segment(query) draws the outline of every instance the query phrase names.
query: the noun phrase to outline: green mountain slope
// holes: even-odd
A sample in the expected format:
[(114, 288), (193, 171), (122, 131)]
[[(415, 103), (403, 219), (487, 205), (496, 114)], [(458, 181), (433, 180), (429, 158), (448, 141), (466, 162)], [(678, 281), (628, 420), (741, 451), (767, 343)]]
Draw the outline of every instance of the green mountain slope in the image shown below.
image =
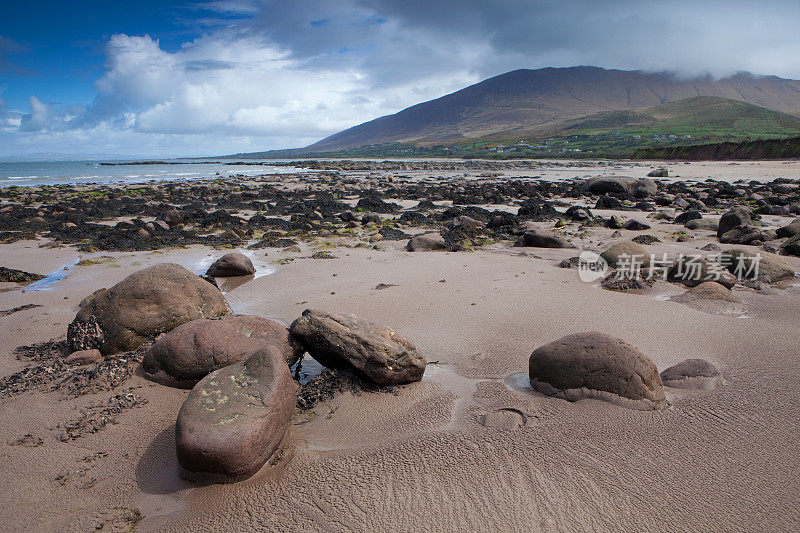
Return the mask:
[[(796, 112), (800, 107), (800, 81), (783, 79), (773, 76), (759, 77), (744, 73), (720, 80), (704, 77), (685, 80), (668, 73), (610, 70), (594, 67), (573, 67), (513, 71), (481, 82), (441, 98), (413, 106), (392, 115), (385, 116), (337, 133), (302, 150), (309, 152), (321, 152), (355, 148), (367, 145), (398, 143), (425, 145), (458, 143), (488, 137), (524, 138), (559, 130), (569, 121), (599, 113), (619, 111), (640, 113), (641, 110), (700, 96), (710, 96), (747, 103), (785, 113)], [(625, 122), (632, 120), (630, 114), (616, 118)]]
[(743, 102), (716, 97), (695, 97), (650, 108), (634, 111), (624, 111), (604, 112), (567, 122), (563, 127), (553, 130), (574, 134), (591, 135), (616, 132), (623, 134), (659, 135), (669, 134), (708, 137), (743, 137), (750, 136), (771, 137), (796, 135), (800, 133), (800, 118), (788, 114)]

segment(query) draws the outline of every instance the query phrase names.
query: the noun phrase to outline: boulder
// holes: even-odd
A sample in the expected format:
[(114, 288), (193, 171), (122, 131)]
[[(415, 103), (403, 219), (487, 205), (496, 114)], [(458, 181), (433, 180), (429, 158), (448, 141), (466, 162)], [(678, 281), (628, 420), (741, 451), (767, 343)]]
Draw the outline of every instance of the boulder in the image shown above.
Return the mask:
[(452, 219), (449, 224), (449, 227), (481, 228), (486, 227), (484, 223), (480, 221), (464, 215), (460, 215), (462, 216), (457, 216)]
[(206, 273), (207, 276), (216, 277), (222, 277), (245, 276), (255, 274), (255, 268), (251, 260), (246, 256), (239, 252), (232, 252), (224, 255), (215, 261), (209, 268)]
[(714, 281), (729, 289), (733, 287), (737, 281), (735, 277), (719, 263), (709, 261), (697, 255), (693, 256), (688, 256), (682, 255), (674, 261), (667, 272), (667, 280), (673, 282), (677, 282), (689, 287), (694, 287), (706, 281)]
[(429, 233), (416, 236), (410, 239), (406, 246), (407, 251), (426, 251), (441, 250), (445, 248), (445, 241), (440, 233)]
[(360, 216), (356, 215), (352, 210), (346, 210), (339, 214), (340, 219), (345, 222), (354, 222), (360, 220)]
[(623, 224), (623, 228), (628, 230), (635, 231), (641, 231), (646, 230), (652, 228), (648, 225), (633, 219), (631, 219)]
[(315, 310), (307, 310), (290, 326), (290, 332), (303, 346), (314, 359), (324, 366), (334, 369), (351, 369), (362, 376), (380, 385), (400, 384), (420, 381), (427, 365), (425, 358), (411, 342), (388, 328), (367, 321), (354, 315), (329, 313)]
[(719, 238), (719, 242), (725, 244), (741, 244), (746, 245), (751, 244), (757, 241), (762, 242), (770, 240), (770, 237), (762, 231), (753, 226), (738, 226), (722, 234)]
[(401, 210), (401, 206), (397, 204), (384, 201), (381, 197), (376, 194), (371, 194), (362, 198), (357, 202), (356, 207), (368, 212), (390, 214)]
[(711, 281), (706, 281), (692, 288), (684, 294), (673, 296), (670, 300), (675, 302), (682, 303), (699, 310), (708, 313), (722, 315), (731, 315), (738, 316), (744, 313), (744, 308), (740, 300), (728, 289), (719, 283)]
[(64, 363), (72, 365), (83, 365), (97, 363), (103, 360), (104, 358), (100, 351), (96, 349), (90, 349), (88, 350), (84, 350), (76, 351), (72, 353), (64, 359)]
[(179, 411), (175, 428), (176, 449), (181, 477), (200, 481), (233, 482), (245, 479), (256, 473), (278, 448), (290, 424), (295, 407), (297, 386), (290, 373), (282, 352), (271, 347), (259, 351), (244, 361), (214, 371), (195, 385)]
[(572, 401), (593, 397), (616, 402), (634, 408), (651, 410), (665, 407), (667, 403), (658, 371), (652, 360), (635, 347), (621, 339), (597, 332), (585, 332), (566, 336), (536, 349), (529, 358), (529, 376), (532, 387), (540, 392)]
[(683, 210), (689, 208), (691, 204), (688, 201), (681, 197), (676, 197), (678, 198), (675, 198), (671, 205), (675, 208), (678, 209)]
[(552, 232), (538, 228), (532, 228), (524, 232), (517, 240), (514, 246), (522, 246), (546, 248), (565, 248), (570, 247), (563, 238)]
[(776, 230), (776, 236), (780, 238), (788, 238), (795, 237), (800, 235), (800, 218), (793, 221), (789, 224)]
[(541, 221), (560, 217), (560, 214), (551, 204), (544, 200), (535, 198), (531, 198), (523, 202), (518, 211), (517, 215), (520, 219)]
[(604, 196), (599, 197), (594, 207), (596, 209), (615, 210), (619, 210), (624, 209), (623, 204), (616, 198), (612, 196)]
[(0, 282), (29, 283), (43, 279), (45, 276), (5, 267), (0, 267)]
[(749, 209), (742, 207), (736, 207), (722, 215), (718, 225), (717, 237), (720, 238), (726, 233), (740, 226), (752, 226), (753, 222), (752, 218), (752, 214)]
[(711, 219), (704, 218), (702, 219), (695, 219), (687, 221), (685, 225), (686, 228), (692, 230), (698, 230), (717, 231), (719, 225), (718, 221)]
[(361, 223), (365, 226), (371, 224), (380, 224), (381, 220), (380, 216), (374, 213), (364, 214), (361, 218)]
[(587, 209), (579, 206), (571, 206), (565, 213), (566, 217), (574, 221), (585, 221), (593, 219), (594, 217), (591, 212)]
[(682, 213), (676, 216), (673, 222), (676, 224), (681, 224), (686, 225), (686, 223), (692, 220), (698, 220), (702, 219), (702, 215), (700, 211), (696, 210), (690, 210)]
[(774, 283), (786, 279), (794, 278), (794, 269), (780, 256), (766, 252), (753, 252), (739, 248), (733, 248), (720, 254), (720, 261), (731, 274), (744, 280), (761, 281), (768, 283)]
[(67, 338), (70, 347), (73, 351), (98, 348), (104, 355), (133, 350), (151, 338), (169, 331), (182, 324), (200, 318), (211, 318), (230, 314), (230, 308), (218, 289), (179, 265), (170, 263), (162, 263), (137, 272), (107, 290), (97, 291), (86, 300), (68, 329)]
[(589, 179), (585, 184), (585, 189), (590, 193), (603, 195), (604, 194), (612, 194), (619, 195), (632, 194), (636, 182), (636, 178), (624, 176), (602, 176)]
[(651, 180), (644, 178), (639, 179), (625, 176), (602, 176), (589, 179), (585, 185), (587, 191), (594, 194), (631, 195), (641, 198), (653, 195), (657, 192), (657, 185)]
[(647, 174), (648, 177), (667, 177), (669, 176), (668, 169), (665, 167), (658, 167)]
[(722, 378), (720, 373), (716, 366), (712, 363), (703, 359), (687, 359), (668, 368), (661, 373), (662, 382), (664, 386), (683, 389), (714, 389), (722, 383)]
[(651, 258), (649, 252), (642, 246), (631, 241), (623, 241), (612, 246), (600, 255), (612, 268), (617, 268), (624, 264), (631, 266), (633, 259), (644, 268), (649, 267), (651, 263)]
[(643, 198), (647, 198), (655, 195), (658, 191), (657, 184), (653, 181), (648, 179), (639, 179), (635, 182), (632, 193), (634, 197), (639, 199)]
[(606, 221), (606, 226), (611, 229), (622, 229), (625, 224), (625, 219), (617, 215), (613, 215)]
[(290, 335), (287, 327), (267, 318), (251, 315), (237, 315), (214, 319), (199, 319), (183, 324), (156, 340), (143, 358), (142, 368), (147, 378), (171, 386), (191, 388), (201, 379), (213, 371), (226, 366), (246, 360), (256, 352), (270, 346), (281, 353), (288, 366), (293, 366), (302, 355), (303, 350)]
[(782, 245), (780, 249), (781, 253), (785, 255), (789, 255), (797, 257), (800, 257), (800, 236), (796, 236), (789, 239), (785, 241)]

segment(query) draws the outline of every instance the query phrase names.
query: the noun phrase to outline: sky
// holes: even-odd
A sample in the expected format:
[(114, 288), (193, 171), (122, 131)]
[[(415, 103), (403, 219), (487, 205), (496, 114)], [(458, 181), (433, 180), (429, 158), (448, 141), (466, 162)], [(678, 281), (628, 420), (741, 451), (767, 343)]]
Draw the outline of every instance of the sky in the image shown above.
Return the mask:
[(584, 65), (722, 77), (742, 71), (800, 79), (800, 1), (596, 0), (316, 0), (113, 1), (77, 0), (4, 2), (0, 24), (0, 156), (53, 153), (83, 156), (102, 154), (123, 157), (171, 157), (215, 155), (304, 146), (346, 128), (452, 92), (492, 76), (516, 69)]

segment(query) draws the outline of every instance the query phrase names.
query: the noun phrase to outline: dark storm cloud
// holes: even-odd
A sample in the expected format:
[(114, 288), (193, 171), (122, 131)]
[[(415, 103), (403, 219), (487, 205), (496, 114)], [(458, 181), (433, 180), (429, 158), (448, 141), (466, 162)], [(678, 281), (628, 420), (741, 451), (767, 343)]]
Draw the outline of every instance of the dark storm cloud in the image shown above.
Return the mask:
[[(451, 64), (461, 64), (466, 58), (469, 67), (484, 77), (513, 69), (588, 64), (615, 68), (675, 71), (691, 75), (707, 72), (720, 76), (746, 69), (761, 74), (800, 76), (800, 31), (796, 28), (800, 17), (800, 4), (797, 0), (756, 2), (748, 1), (601, 1), (439, 0), (349, 0), (277, 2), (269, 0), (261, 3), (261, 10), (249, 24), (252, 30), (263, 31), (298, 57), (312, 58), (321, 54), (330, 55), (341, 49), (372, 53), (365, 63), (371, 65), (377, 78), (404, 75), (414, 76), (431, 68), (448, 68), (437, 61), (448, 59)], [(326, 24), (313, 24), (322, 19)]]

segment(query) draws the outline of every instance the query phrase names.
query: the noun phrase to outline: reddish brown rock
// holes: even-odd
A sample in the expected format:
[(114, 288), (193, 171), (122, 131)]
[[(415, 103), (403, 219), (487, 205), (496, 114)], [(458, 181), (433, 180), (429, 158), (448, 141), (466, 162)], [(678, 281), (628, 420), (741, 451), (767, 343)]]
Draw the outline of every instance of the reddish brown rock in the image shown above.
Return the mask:
[(72, 350), (97, 348), (105, 355), (134, 350), (147, 340), (192, 320), (227, 315), (231, 309), (218, 289), (179, 265), (170, 263), (162, 263), (137, 272), (107, 290), (97, 291), (83, 302), (81, 307), (68, 329), (67, 340)]
[(224, 277), (245, 276), (255, 274), (255, 268), (251, 260), (246, 256), (239, 252), (233, 252), (224, 255), (214, 262), (207, 271), (206, 275), (213, 277)]
[(599, 398), (639, 409), (657, 409), (665, 407), (667, 403), (658, 371), (652, 360), (635, 347), (621, 339), (597, 332), (585, 332), (566, 336), (536, 349), (529, 359), (529, 377), (533, 388), (543, 393), (572, 401), (588, 398)]
[(233, 364), (213, 372), (197, 383), (181, 407), (176, 424), (176, 450), (181, 476), (188, 479), (221, 482), (234, 482), (248, 478), (260, 469), (278, 448), (290, 424), (296, 401), (296, 383), (292, 378), (281, 352), (271, 347), (258, 352), (243, 362)]
[(90, 349), (88, 350), (84, 350), (76, 351), (72, 353), (64, 359), (64, 362), (71, 365), (83, 365), (101, 362), (104, 358), (99, 349)]
[(291, 334), (301, 343), (311, 356), (324, 366), (335, 369), (347, 368), (355, 371), (373, 382), (384, 385), (408, 383), (421, 380), (426, 364), (425, 358), (410, 341), (388, 328), (367, 321), (354, 315), (329, 313), (315, 310), (306, 310), (290, 327)]
[(288, 366), (294, 365), (304, 351), (290, 335), (287, 327), (273, 320), (255, 315), (238, 315), (214, 319), (198, 319), (179, 326), (156, 341), (144, 356), (142, 366), (145, 376), (155, 381), (171, 386), (190, 388), (211, 372), (225, 366), (246, 360), (256, 352), (267, 347), (273, 347), (281, 353)]

